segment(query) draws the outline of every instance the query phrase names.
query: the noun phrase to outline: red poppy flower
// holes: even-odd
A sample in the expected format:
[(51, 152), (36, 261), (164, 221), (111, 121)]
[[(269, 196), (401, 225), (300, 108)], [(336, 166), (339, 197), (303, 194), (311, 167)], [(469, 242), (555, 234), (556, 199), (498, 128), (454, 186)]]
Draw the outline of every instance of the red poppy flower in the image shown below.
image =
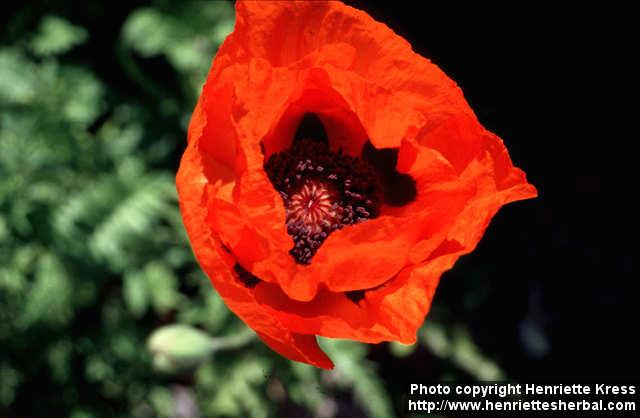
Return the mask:
[(274, 350), (291, 359), (330, 369), (333, 363), (317, 346), (316, 335), (375, 343), (383, 341), (415, 342), (417, 329), (423, 321), (442, 273), (452, 267), (458, 258), (474, 249), (493, 215), (508, 202), (536, 196), (536, 190), (512, 163), (501, 140), (481, 126), (456, 85), (435, 64), (413, 52), (409, 43), (365, 13), (338, 2), (236, 2), (237, 24), (218, 52), (194, 112), (188, 131), (188, 143), (177, 177), (181, 211), (196, 257), (226, 304)]

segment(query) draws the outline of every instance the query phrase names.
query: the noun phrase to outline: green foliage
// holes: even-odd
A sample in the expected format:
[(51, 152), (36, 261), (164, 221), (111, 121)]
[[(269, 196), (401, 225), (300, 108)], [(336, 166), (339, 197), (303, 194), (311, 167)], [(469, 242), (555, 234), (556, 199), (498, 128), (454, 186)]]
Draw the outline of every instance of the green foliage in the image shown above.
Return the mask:
[(54, 55), (66, 52), (74, 47), (83, 43), (87, 40), (88, 34), (84, 28), (72, 25), (64, 19), (54, 16), (45, 16), (42, 20), (39, 29), (33, 37), (30, 43), (31, 50), (38, 56), (43, 56)]
[(324, 347), (330, 355), (336, 366), (332, 374), (335, 384), (343, 388), (353, 387), (354, 397), (371, 418), (387, 418), (393, 416), (391, 401), (385, 389), (384, 383), (376, 374), (372, 363), (366, 359), (367, 350), (364, 345), (350, 341), (324, 340)]
[(485, 356), (473, 342), (468, 332), (463, 326), (459, 325), (451, 326), (449, 334), (438, 322), (430, 321), (422, 327), (419, 334), (426, 347), (432, 351), (435, 355), (450, 362), (461, 370), (466, 372), (479, 381), (497, 381), (505, 378), (504, 373), (495, 362)]
[[(379, 418), (394, 416), (392, 398), (369, 355), (370, 346), (344, 341), (323, 340), (322, 344), (336, 362), (336, 370), (328, 372), (284, 359), (267, 348), (225, 306), (195, 262), (180, 219), (174, 183), (177, 157), (183, 149), (187, 122), (216, 48), (233, 26), (233, 7), (227, 2), (171, 2), (159, 0), (130, 11), (114, 6), (113, 15), (104, 16), (105, 26), (119, 28), (112, 33), (73, 8), (65, 12), (34, 8), (17, 16), (7, 30), (10, 42), (0, 48), (0, 416), (70, 416), (74, 418), (125, 417), (173, 417), (186, 408), (203, 417), (276, 417), (292, 405), (312, 416), (333, 416), (346, 400), (368, 416)], [(476, 348), (466, 330), (429, 324), (421, 333), (421, 342), (457, 376), (470, 374), (484, 380), (503, 376), (495, 364)], [(406, 359), (425, 347), (392, 345), (391, 353)], [(85, 13), (102, 2), (87, 2)], [(163, 67), (158, 73), (147, 69)]]
[[(123, 44), (127, 48), (143, 57), (163, 56), (178, 71), (182, 73), (183, 88), (188, 91), (197, 89), (205, 78), (216, 48), (233, 28), (233, 12), (227, 2), (212, 2), (206, 7), (195, 7), (188, 3), (177, 2), (169, 7), (147, 7), (138, 9), (130, 14), (122, 29)], [(129, 66), (125, 67), (135, 78), (144, 83), (145, 76)]]

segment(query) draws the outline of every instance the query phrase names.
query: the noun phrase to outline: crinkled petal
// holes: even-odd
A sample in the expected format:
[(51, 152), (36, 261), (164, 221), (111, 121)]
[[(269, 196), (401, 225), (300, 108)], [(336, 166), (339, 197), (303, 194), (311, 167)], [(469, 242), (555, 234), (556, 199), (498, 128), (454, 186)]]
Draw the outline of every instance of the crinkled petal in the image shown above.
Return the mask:
[(189, 129), (189, 144), (182, 159), (176, 181), (182, 215), (195, 255), (214, 286), (229, 308), (254, 330), (273, 349), (290, 358), (324, 368), (333, 368), (332, 361), (319, 349), (314, 335), (303, 335), (293, 332), (282, 325), (277, 319), (258, 307), (252, 290), (244, 286), (235, 275), (233, 268), (236, 262), (233, 256), (227, 253), (207, 221), (207, 186), (209, 181), (205, 175), (205, 164), (202, 159), (199, 143), (205, 123), (198, 109)]
[(261, 306), (288, 328), (295, 332), (309, 332), (327, 337), (352, 339), (370, 343), (377, 343), (383, 341), (397, 341), (407, 344), (414, 344), (417, 330), (422, 323), (428, 311), (441, 274), (452, 266), (462, 251), (460, 246), (447, 244), (440, 254), (432, 260), (404, 268), (399, 274), (380, 287), (366, 291), (363, 299), (356, 303), (343, 294), (321, 289), (311, 302), (301, 302), (290, 299), (279, 287), (269, 283), (262, 283), (256, 286), (256, 299)]

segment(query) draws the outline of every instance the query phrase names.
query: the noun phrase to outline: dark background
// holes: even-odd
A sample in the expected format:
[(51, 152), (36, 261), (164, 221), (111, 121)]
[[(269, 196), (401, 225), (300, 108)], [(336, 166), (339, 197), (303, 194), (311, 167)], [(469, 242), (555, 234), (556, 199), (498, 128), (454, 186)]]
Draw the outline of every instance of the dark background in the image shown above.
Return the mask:
[[(637, 264), (634, 233), (637, 211), (634, 202), (636, 189), (632, 146), (638, 135), (628, 127), (633, 106), (629, 102), (632, 81), (627, 46), (632, 34), (623, 10), (598, 6), (562, 7), (541, 3), (523, 5), (470, 7), (461, 3), (447, 9), (428, 6), (418, 11), (413, 3), (374, 1), (352, 1), (353, 6), (364, 9), (411, 42), (415, 51), (429, 58), (457, 82), (483, 125), (503, 138), (515, 165), (526, 171), (529, 182), (538, 188), (539, 198), (502, 207), (476, 250), (442, 278), (437, 296), (455, 309), (461, 305), (459, 297), (464, 286), (474, 285), (464, 278), (477, 273), (489, 282), (490, 296), (478, 310), (467, 314), (477, 340), (484, 348), (499, 355), (502, 365), (520, 379), (574, 380), (578, 378), (638, 378), (637, 307)], [(397, 374), (411, 381), (423, 374), (411, 364)]]

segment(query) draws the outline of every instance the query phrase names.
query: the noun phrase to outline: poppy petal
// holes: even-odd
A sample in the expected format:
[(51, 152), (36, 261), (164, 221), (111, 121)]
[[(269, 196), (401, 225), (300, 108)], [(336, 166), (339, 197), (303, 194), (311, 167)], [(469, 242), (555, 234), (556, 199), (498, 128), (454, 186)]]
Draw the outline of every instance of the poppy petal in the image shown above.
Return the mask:
[(266, 344), (287, 357), (323, 368), (333, 368), (332, 361), (319, 349), (314, 335), (302, 335), (289, 330), (266, 312), (255, 308), (257, 304), (252, 291), (244, 286), (233, 274), (233, 266), (236, 262), (230, 254), (226, 254), (219, 240), (212, 231), (206, 219), (206, 191), (207, 179), (204, 173), (205, 168), (198, 145), (206, 122), (198, 109), (189, 129), (189, 144), (183, 156), (176, 180), (182, 214), (191, 243), (202, 268), (206, 272), (216, 289), (232, 311), (257, 332), (260, 337)]

